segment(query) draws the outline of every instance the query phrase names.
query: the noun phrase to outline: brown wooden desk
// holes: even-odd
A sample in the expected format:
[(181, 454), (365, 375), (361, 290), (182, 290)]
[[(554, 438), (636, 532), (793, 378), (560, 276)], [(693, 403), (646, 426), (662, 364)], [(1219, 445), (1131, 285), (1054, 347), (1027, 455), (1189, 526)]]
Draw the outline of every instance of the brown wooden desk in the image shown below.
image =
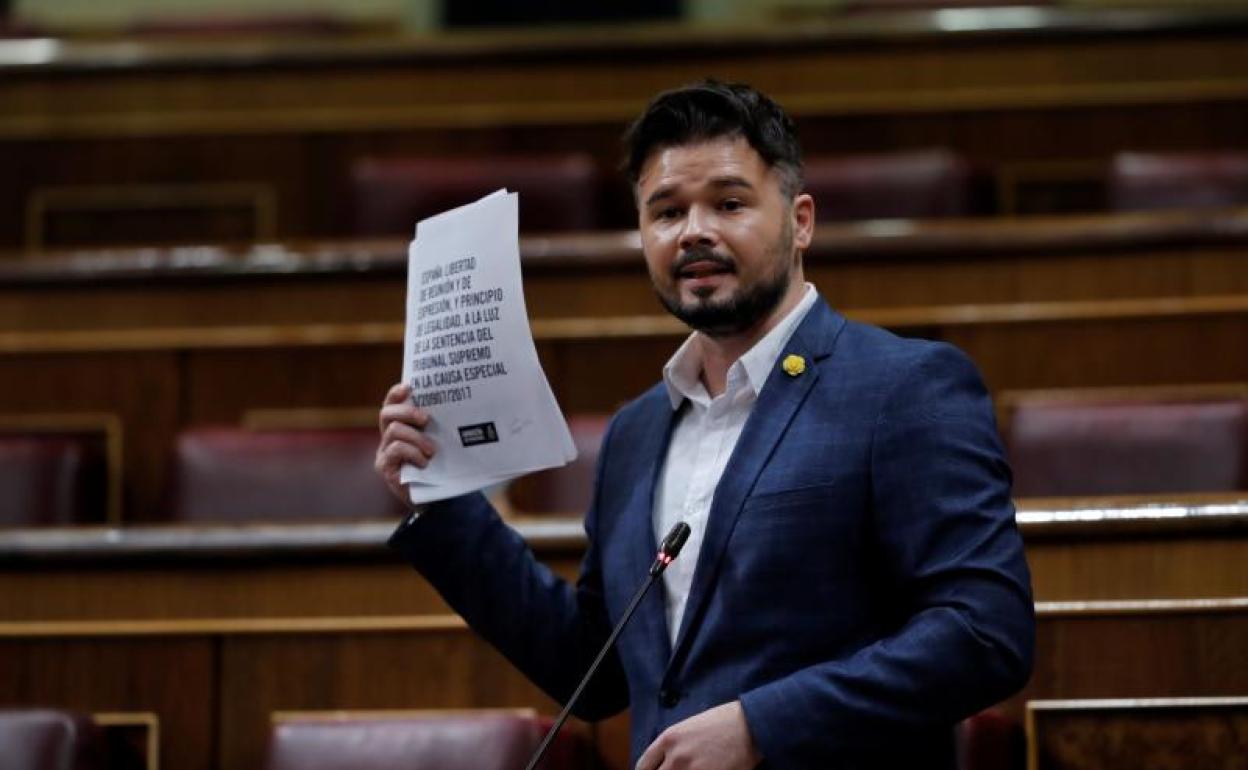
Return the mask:
[[(842, 309), (933, 306), (1222, 295), (1248, 292), (1248, 208), (1222, 210), (938, 221), (885, 221), (817, 226), (815, 241), (805, 256), (806, 272), (831, 304)], [(402, 320), (407, 242), (396, 240), (357, 240), (70, 251), (44, 254), (0, 253), (0, 331), (15, 331), (392, 322)], [(576, 318), (660, 313), (646, 274), (635, 231), (522, 237), (521, 248), (527, 307), (532, 318)]]
[[(184, 426), (218, 423), (238, 424), (245, 411), (259, 409), (371, 407), (399, 376), (402, 325), (371, 323), (45, 331), (0, 333), (0, 399), (8, 413), (113, 413), (121, 420), (123, 439), (122, 477), (128, 491), (123, 520), (152, 521), (158, 516), (174, 435)], [(1237, 353), (1248, 348), (1248, 296), (1244, 295), (989, 305), (957, 305), (848, 311), (852, 318), (882, 325), (902, 334), (946, 340), (962, 348), (978, 363), (991, 389), (1232, 382), (1248, 381), (1248, 358)], [(630, 317), (539, 319), (532, 324), (542, 362), (562, 407), (569, 412), (609, 411), (648, 388), (685, 331), (666, 315)]]
[[(134, 218), (130, 235), (139, 240), (170, 231), (153, 199), (181, 198), (192, 211), (201, 206), (203, 237), (325, 237), (349, 233), (348, 168), (364, 156), (479, 154), (576, 150), (590, 153), (612, 177), (623, 127), (655, 92), (706, 75), (750, 82), (777, 98), (796, 116), (808, 156), (946, 146), (995, 171), (1007, 209), (1063, 211), (1102, 204), (1104, 163), (1119, 149), (1245, 148), (1244, 111), (1248, 95), (1248, 15), (1241, 9), (1005, 9), (813, 18), (782, 25), (708, 29), (682, 27), (464, 33), (388, 41), (102, 42), (0, 42), (0, 165), (14, 182), (0, 189), (0, 246), (13, 247), (56, 238), (47, 216), (50, 204), (97, 218), (113, 209)], [(603, 226), (623, 226), (629, 221), (629, 192), (619, 182), (606, 191)]]
[[(55, 703), (96, 711), (143, 711), (158, 714), (165, 767), (259, 770), (272, 711), (532, 706), (551, 713), (557, 708), (466, 629), (423, 581), (382, 546), (391, 523), (292, 527), (174, 527), (0, 532), (0, 696), (12, 704)], [(1248, 532), (1248, 500), (1241, 495), (1143, 503), (1025, 501), (1019, 517), (1032, 566), (1040, 623), (1036, 672), (1025, 698), (1053, 698), (1233, 695), (1248, 691), (1248, 670), (1237, 664), (1248, 641), (1248, 570), (1242, 557)], [(574, 575), (585, 544), (579, 520), (539, 519), (515, 522), (541, 559), (565, 576)], [(626, 758), (627, 718), (615, 718), (594, 729), (611, 767), (623, 770)], [(1021, 698), (1008, 705), (1021, 718)]]

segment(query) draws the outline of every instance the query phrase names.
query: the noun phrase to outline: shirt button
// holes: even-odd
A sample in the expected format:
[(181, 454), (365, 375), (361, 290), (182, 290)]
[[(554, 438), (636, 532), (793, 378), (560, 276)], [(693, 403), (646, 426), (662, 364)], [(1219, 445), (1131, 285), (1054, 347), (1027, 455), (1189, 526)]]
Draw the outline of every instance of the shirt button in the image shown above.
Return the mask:
[(665, 688), (659, 691), (659, 699), (660, 705), (666, 708), (672, 708), (679, 702), (680, 696), (678, 692), (674, 690)]

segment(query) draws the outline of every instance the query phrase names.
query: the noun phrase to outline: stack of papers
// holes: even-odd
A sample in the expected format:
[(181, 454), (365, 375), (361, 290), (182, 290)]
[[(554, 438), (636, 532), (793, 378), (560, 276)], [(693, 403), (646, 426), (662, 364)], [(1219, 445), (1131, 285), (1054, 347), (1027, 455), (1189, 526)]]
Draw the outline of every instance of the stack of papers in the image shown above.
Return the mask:
[(427, 503), (482, 489), (533, 471), (564, 465), (575, 458), (576, 452), (570, 432), (539, 363), (524, 302), (518, 242), (518, 194), (500, 190), (476, 202), (421, 221), (409, 249), (407, 313), (402, 381), (412, 386), (412, 401), (432, 416), (425, 431), (438, 448), (427, 468), (405, 465), (400, 472), (413, 504)]

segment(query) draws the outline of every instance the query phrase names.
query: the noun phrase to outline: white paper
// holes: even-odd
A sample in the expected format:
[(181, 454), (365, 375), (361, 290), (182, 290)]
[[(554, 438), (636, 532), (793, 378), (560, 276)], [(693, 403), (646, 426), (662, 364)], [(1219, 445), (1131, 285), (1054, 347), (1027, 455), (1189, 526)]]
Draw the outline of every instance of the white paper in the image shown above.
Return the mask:
[(413, 503), (430, 502), (477, 490), (526, 473), (566, 464), (577, 456), (572, 438), (538, 360), (523, 297), (518, 244), (518, 195), (500, 190), (476, 202), (421, 221), (409, 249), (407, 315), (402, 381), (412, 386), (414, 403), (429, 412), (431, 419), (425, 431), (438, 448), (426, 469), (404, 464), (400, 474)]

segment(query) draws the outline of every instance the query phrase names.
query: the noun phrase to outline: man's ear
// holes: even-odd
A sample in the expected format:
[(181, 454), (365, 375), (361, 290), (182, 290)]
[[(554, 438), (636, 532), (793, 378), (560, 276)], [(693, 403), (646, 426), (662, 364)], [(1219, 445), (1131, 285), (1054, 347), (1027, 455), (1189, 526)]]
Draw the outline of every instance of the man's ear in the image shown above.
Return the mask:
[(809, 247), (813, 237), (815, 217), (815, 204), (812, 196), (806, 193), (795, 196), (792, 205), (793, 229), (793, 245), (796, 250), (803, 251)]

